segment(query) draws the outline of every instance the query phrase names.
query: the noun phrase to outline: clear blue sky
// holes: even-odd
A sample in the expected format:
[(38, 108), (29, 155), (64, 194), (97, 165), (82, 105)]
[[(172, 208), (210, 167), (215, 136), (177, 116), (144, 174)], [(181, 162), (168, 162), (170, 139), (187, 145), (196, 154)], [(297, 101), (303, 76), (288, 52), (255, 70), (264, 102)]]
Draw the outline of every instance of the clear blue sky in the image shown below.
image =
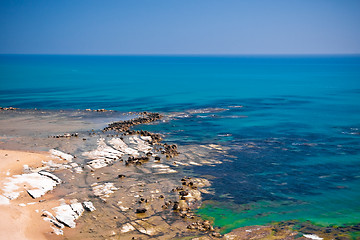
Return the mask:
[(0, 0), (0, 53), (51, 54), (355, 54), (360, 54), (360, 0), (35, 0), (11, 0)]

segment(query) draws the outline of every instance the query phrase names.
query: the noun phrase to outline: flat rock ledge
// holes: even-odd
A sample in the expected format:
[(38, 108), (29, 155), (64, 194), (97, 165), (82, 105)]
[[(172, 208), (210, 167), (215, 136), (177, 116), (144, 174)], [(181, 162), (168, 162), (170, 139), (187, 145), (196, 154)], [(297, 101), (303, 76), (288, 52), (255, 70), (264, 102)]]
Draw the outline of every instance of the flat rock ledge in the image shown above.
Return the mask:
[(91, 212), (96, 210), (96, 209), (90, 201), (86, 201), (82, 203), (80, 203), (76, 202), (71, 204), (63, 204), (57, 207), (52, 208), (53, 212), (55, 213), (54, 215), (48, 211), (44, 210), (42, 214), (43, 219), (53, 224), (52, 228), (53, 228), (55, 234), (59, 235), (63, 235), (63, 230), (62, 230), (65, 226), (71, 228), (75, 228), (76, 224), (75, 220), (77, 220), (82, 215), (85, 210)]
[[(30, 173), (12, 176), (7, 178), (3, 188), (3, 196), (4, 196), (11, 200), (18, 198), (23, 190), (25, 189), (28, 194), (33, 198), (38, 198), (44, 195), (49, 191), (54, 190), (55, 186), (62, 183), (62, 180), (53, 174), (49, 172), (43, 171), (38, 172)], [(23, 186), (26, 185), (26, 187)]]

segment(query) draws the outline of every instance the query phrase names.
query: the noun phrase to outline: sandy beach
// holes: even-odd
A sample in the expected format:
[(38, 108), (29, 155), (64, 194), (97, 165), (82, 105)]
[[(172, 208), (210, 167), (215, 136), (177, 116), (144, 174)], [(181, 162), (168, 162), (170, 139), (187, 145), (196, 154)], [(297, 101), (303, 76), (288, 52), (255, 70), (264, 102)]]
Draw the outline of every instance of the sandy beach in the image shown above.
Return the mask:
[[(46, 234), (52, 230), (49, 225), (44, 221), (36, 210), (41, 206), (42, 207), (49, 206), (49, 202), (40, 203), (33, 199), (27, 194), (23, 193), (19, 198), (6, 204), (4, 200), (0, 206), (1, 217), (0, 220), (0, 239), (12, 239), (17, 240), (36, 239), (40, 240), (47, 239)], [(7, 150), (0, 150), (0, 186), (2, 187), (7, 177), (22, 173), (24, 164), (34, 168), (40, 167), (42, 165), (42, 161), (47, 160), (53, 160), (49, 153), (45, 152), (31, 152)], [(28, 206), (25, 207), (21, 206), (18, 204), (24, 204)], [(32, 205), (27, 205), (30, 203), (36, 203)]]

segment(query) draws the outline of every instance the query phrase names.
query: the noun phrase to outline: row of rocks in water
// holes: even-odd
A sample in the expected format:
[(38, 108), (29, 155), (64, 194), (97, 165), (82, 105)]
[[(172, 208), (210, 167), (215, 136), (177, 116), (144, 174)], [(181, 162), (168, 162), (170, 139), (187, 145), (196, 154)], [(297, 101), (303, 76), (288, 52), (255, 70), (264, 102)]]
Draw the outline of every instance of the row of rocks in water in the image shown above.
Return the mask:
[(66, 138), (77, 137), (80, 135), (77, 133), (65, 133), (63, 134), (62, 134), (50, 136), (48, 137), (57, 138)]
[[(197, 178), (192, 179), (191, 177), (183, 177), (181, 180), (182, 185), (172, 189), (172, 192), (177, 192), (179, 200), (174, 202), (172, 209), (178, 213), (180, 217), (185, 218), (191, 219), (195, 219), (194, 213), (191, 211), (195, 208), (199, 207), (201, 199), (201, 193), (198, 188), (207, 187), (211, 185), (209, 181), (205, 179)], [(222, 235), (216, 231), (209, 220), (200, 220), (200, 219), (194, 222), (193, 222), (187, 226), (187, 229), (192, 230), (197, 230), (203, 232), (210, 232), (212, 237), (219, 237)]]
[(129, 130), (132, 126), (148, 123), (156, 121), (161, 119), (162, 117), (163, 116), (158, 113), (153, 113), (143, 112), (140, 117), (129, 120), (124, 121), (114, 122), (108, 125), (108, 127), (104, 128), (104, 131), (108, 131), (111, 130), (121, 132), (125, 132)]
[(85, 109), (85, 111), (94, 112), (113, 112), (114, 110), (100, 109)]
[(0, 110), (5, 110), (3, 111), (12, 110), (16, 110), (19, 108), (9, 107), (0, 107)]
[(162, 144), (163, 150), (162, 148), (161, 153), (166, 155), (167, 158), (172, 158), (178, 155), (180, 153), (177, 150), (177, 145), (175, 144), (169, 145), (165, 143), (166, 144)]

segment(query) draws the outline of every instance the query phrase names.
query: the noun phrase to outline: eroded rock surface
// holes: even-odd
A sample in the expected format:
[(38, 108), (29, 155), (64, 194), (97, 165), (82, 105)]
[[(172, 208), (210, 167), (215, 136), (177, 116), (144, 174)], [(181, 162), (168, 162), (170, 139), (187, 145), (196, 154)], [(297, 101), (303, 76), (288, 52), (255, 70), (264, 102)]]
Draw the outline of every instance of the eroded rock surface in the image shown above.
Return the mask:
[(34, 198), (38, 198), (42, 196), (49, 191), (54, 190), (55, 186), (63, 182), (56, 176), (48, 172), (42, 171), (31, 173), (26, 174), (16, 175), (7, 178), (4, 184), (3, 191), (4, 196), (11, 200), (18, 198), (21, 193), (25, 190), (30, 196)]

